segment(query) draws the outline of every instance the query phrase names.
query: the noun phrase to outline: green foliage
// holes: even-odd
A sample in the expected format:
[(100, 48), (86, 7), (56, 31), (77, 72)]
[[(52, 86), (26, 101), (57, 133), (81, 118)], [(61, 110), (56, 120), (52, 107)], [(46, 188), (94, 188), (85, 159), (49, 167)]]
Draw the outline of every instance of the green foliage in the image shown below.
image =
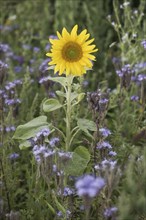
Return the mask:
[(13, 138), (19, 140), (26, 140), (30, 138), (35, 136), (40, 130), (44, 128), (48, 128), (49, 126), (48, 122), (47, 121), (47, 117), (45, 116), (40, 116), (36, 118), (31, 120), (31, 121), (23, 125), (19, 125), (16, 130), (14, 135)]
[(46, 112), (50, 112), (58, 109), (62, 107), (62, 106), (57, 99), (52, 99), (54, 98), (50, 99), (47, 99), (43, 104), (43, 111)]
[(119, 214), (118, 219), (121, 220), (133, 220), (142, 219), (146, 218), (146, 208), (145, 210), (146, 202), (146, 162), (145, 164), (146, 158), (146, 150), (145, 148), (143, 149), (134, 149), (132, 155), (130, 155), (128, 163), (126, 167), (125, 176), (122, 183), (123, 185), (123, 189), (119, 198)]
[(90, 155), (88, 149), (87, 149), (84, 147), (80, 146), (76, 148), (73, 153), (72, 158), (66, 165), (64, 168), (65, 168), (65, 172), (69, 175), (76, 176), (82, 175), (84, 171), (87, 167), (88, 164), (90, 160)]
[[(43, 0), (20, 0), (3, 0), (1, 4), (0, 26), (1, 30), (1, 42), (9, 45), (12, 50), (3, 53), (0, 46), (0, 57), (2, 61), (8, 64), (9, 68), (5, 73), (4, 82), (1, 83), (3, 76), (2, 69), (0, 65), (0, 158), (1, 181), (0, 188), (1, 193), (0, 204), (0, 217), (13, 219), (20, 215), (22, 220), (52, 219), (59, 220), (58, 211), (62, 213), (61, 219), (85, 219), (85, 211), (89, 211), (90, 219), (107, 220), (141, 220), (146, 218), (146, 169), (145, 165), (146, 157), (145, 143), (146, 135), (146, 101), (145, 80), (138, 83), (116, 76), (115, 70), (120, 70), (125, 64), (129, 64), (135, 75), (145, 74), (145, 50), (141, 44), (146, 35), (146, 0), (135, 1), (131, 0), (129, 5), (126, 1), (111, 0), (107, 1), (95, 0)], [(75, 77), (74, 79), (61, 76), (54, 76), (53, 67), (43, 69), (42, 64), (50, 48), (45, 49), (49, 42), (48, 37), (65, 27), (69, 32), (76, 23), (79, 27), (79, 32), (87, 28), (99, 49), (93, 69), (79, 79)], [(104, 190), (87, 204), (86, 198), (79, 198), (76, 193), (68, 196), (63, 195), (64, 186), (75, 189), (76, 178), (88, 173), (101, 176), (107, 180)], [(33, 137), (43, 128), (49, 128), (52, 134), (37, 141), (35, 145), (47, 146), (52, 154), (49, 158), (41, 158), (41, 163), (37, 161), (33, 154), (31, 142), (27, 140)], [(112, 161), (116, 160), (117, 164), (115, 169), (111, 170), (109, 166), (103, 173), (94, 168), (106, 159)], [(104, 141), (109, 142), (117, 155), (109, 157), (109, 149), (100, 150), (95, 147)], [(6, 98), (20, 98), (20, 104), (6, 106), (2, 94), (4, 89)], [(103, 215), (105, 209), (114, 206), (118, 207), (118, 213), (108, 218)], [(5, 89), (6, 84), (20, 78), (23, 82), (10, 91)], [(107, 137), (102, 136), (100, 130), (103, 126), (109, 128), (112, 134)], [(100, 98), (110, 99), (105, 109), (99, 102)], [(55, 147), (51, 144), (52, 138), (59, 138), (59, 142)], [(71, 160), (66, 156), (59, 156), (58, 152), (72, 154)], [(86, 94), (94, 90), (90, 104)], [(132, 95), (139, 95), (139, 100), (131, 101)], [(10, 130), (12, 125), (16, 126), (16, 131)], [(71, 211), (71, 215), (67, 216), (66, 210)], [(14, 152), (19, 154), (19, 158), (15, 158)], [(16, 66), (20, 68), (20, 72), (15, 71)], [(110, 89), (109, 98), (105, 95)], [(80, 210), (83, 204), (86, 210)], [(45, 77), (43, 84), (39, 81)], [(111, 62), (116, 58), (117, 62)], [(88, 209), (91, 202), (90, 211)]]
[(83, 131), (86, 135), (93, 139), (94, 139), (92, 135), (91, 135), (89, 131), (93, 131), (91, 132), (96, 131), (97, 131), (97, 128), (95, 122), (91, 121), (87, 119), (85, 119), (81, 118), (83, 119), (78, 119), (77, 123), (79, 127), (79, 129)]

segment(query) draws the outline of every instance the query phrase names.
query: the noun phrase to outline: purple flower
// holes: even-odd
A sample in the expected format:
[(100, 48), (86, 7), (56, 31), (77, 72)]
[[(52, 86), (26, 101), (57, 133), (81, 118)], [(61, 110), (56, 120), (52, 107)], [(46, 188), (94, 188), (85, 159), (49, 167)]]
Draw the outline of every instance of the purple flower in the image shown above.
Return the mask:
[(61, 220), (63, 216), (64, 217), (66, 218), (64, 219), (68, 219), (71, 213), (69, 210), (66, 210), (65, 217), (64, 215), (62, 212), (62, 211), (57, 212), (57, 216), (60, 217), (61, 217)]
[(85, 80), (82, 82), (82, 84), (84, 88), (88, 86), (89, 85), (89, 81)]
[(11, 160), (15, 160), (16, 159), (20, 156), (19, 155), (18, 153), (11, 153), (13, 154), (9, 155), (9, 159)]
[(109, 100), (107, 98), (103, 98), (99, 100), (99, 104), (104, 104), (108, 103)]
[(55, 153), (56, 152), (48, 149), (47, 149), (45, 153), (44, 151), (44, 158), (46, 158), (54, 155)]
[(13, 60), (17, 61), (19, 64), (20, 65), (22, 65), (24, 62), (24, 57), (22, 56), (14, 55), (13, 58)]
[(0, 95), (2, 95), (6, 92), (5, 91), (0, 89)]
[(146, 51), (146, 40), (143, 40), (141, 43), (141, 44)]
[(146, 69), (146, 62), (140, 62), (142, 63), (135, 64), (134, 68), (136, 72), (137, 71), (138, 71), (142, 69)]
[(5, 53), (10, 51), (10, 48), (8, 44), (0, 44), (0, 53)]
[(116, 57), (114, 57), (113, 56), (112, 61), (114, 64), (119, 64), (121, 61), (121, 59)]
[(112, 208), (107, 208), (104, 212), (104, 216), (107, 218), (112, 217), (118, 210), (118, 208), (116, 207), (110, 207)]
[(55, 137), (54, 137), (50, 139), (49, 143), (51, 147), (55, 147), (59, 142), (60, 141), (59, 138)]
[(64, 160), (69, 159), (73, 158), (72, 157), (72, 152), (58, 152), (58, 156)]
[(107, 154), (110, 156), (116, 156), (118, 154), (114, 151), (111, 151)]
[(108, 170), (106, 169), (112, 170), (116, 167), (117, 163), (117, 161), (114, 161), (105, 159), (99, 164), (94, 166), (96, 167), (93, 167), (97, 170), (103, 170), (101, 171)]
[(57, 168), (56, 164), (53, 164), (52, 168), (53, 172), (57, 173), (55, 172), (57, 172)]
[[(17, 129), (13, 126), (7, 126), (7, 128), (6, 126), (4, 130), (7, 132), (15, 131)], [(0, 131), (3, 131), (3, 129), (4, 128), (0, 127)]]
[(117, 70), (116, 69), (116, 74), (121, 78), (125, 75), (129, 75), (133, 73), (134, 71), (131, 69), (130, 64), (128, 64), (124, 65), (121, 69)]
[(138, 101), (139, 100), (139, 96), (135, 95), (131, 96), (130, 100), (131, 98), (131, 101)]
[(5, 89), (8, 90), (12, 89), (16, 86), (14, 82), (10, 82), (6, 84)]
[(5, 87), (6, 90), (8, 91), (15, 88), (17, 84), (18, 85), (21, 85), (22, 84), (22, 80), (18, 79), (16, 80), (15, 80), (12, 82), (8, 82)]
[(16, 85), (22, 85), (22, 80), (18, 79), (17, 79), (12, 82)]
[(21, 103), (20, 99), (16, 98), (18, 99), (5, 99), (5, 104), (9, 106), (12, 105), (19, 103)]
[[(68, 187), (65, 187), (63, 191), (63, 196), (66, 196), (64, 197), (69, 196), (73, 194), (74, 194), (74, 190)], [(59, 190), (58, 194), (61, 195), (61, 190)]]
[(49, 91), (48, 94), (50, 98), (55, 98), (56, 96), (56, 95), (53, 91)]
[(103, 137), (108, 137), (111, 133), (109, 129), (105, 128), (100, 128), (99, 130)]
[(33, 50), (34, 53), (38, 53), (40, 50), (40, 48), (36, 47), (34, 47)]
[(137, 80), (140, 82), (144, 80), (146, 80), (146, 75), (144, 74), (140, 74), (137, 76)]
[(102, 141), (97, 144), (97, 149), (103, 149), (108, 148), (106, 149), (111, 149), (112, 147), (109, 143), (108, 141)]
[(0, 60), (0, 71), (4, 70), (2, 71), (4, 71), (8, 69), (8, 65)]
[(45, 48), (45, 51), (49, 51), (51, 46), (49, 45), (51, 44), (47, 44)]
[(36, 145), (32, 148), (34, 149), (32, 150), (36, 160), (39, 162), (41, 161), (41, 157), (46, 158), (55, 154), (55, 151), (53, 151), (47, 148), (46, 146), (42, 145)]
[(86, 196), (91, 197), (91, 198), (96, 196), (105, 185), (105, 180), (103, 178), (99, 177), (95, 177), (91, 175), (87, 175), (85, 176), (84, 176), (76, 181), (75, 186), (77, 190), (77, 194), (80, 196)]
[(41, 64), (39, 68), (39, 71), (44, 74), (44, 72), (45, 74), (48, 69), (48, 63), (50, 62), (50, 58), (48, 58), (44, 60)]
[(37, 133), (35, 137), (32, 139), (36, 142), (37, 141), (42, 137), (47, 137), (50, 133), (50, 129), (49, 128), (45, 128), (43, 129)]
[(41, 84), (48, 81), (49, 79), (48, 75), (47, 77), (44, 77), (40, 78), (39, 83)]
[(64, 172), (65, 171), (61, 170), (57, 172), (57, 176), (64, 176)]
[(49, 35), (49, 39), (57, 39), (59, 38), (55, 35)]
[(21, 72), (22, 68), (21, 66), (15, 66), (14, 68), (14, 72), (18, 73)]

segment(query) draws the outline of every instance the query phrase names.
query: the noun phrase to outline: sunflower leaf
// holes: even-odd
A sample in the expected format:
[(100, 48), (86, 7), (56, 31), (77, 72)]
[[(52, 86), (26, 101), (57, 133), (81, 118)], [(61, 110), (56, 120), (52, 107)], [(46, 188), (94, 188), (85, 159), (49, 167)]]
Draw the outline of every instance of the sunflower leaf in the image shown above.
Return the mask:
[(79, 176), (77, 175), (82, 175), (87, 166), (88, 163), (90, 159), (90, 155), (88, 150), (84, 147), (82, 146), (78, 146), (80, 147), (77, 147), (73, 153), (72, 158), (67, 164), (68, 165), (64, 167), (66, 173), (70, 175)]
[(56, 82), (60, 84), (64, 87), (66, 87), (67, 83), (67, 78), (65, 77), (49, 77), (48, 79), (54, 82)]
[(97, 131), (97, 128), (95, 122), (92, 121), (87, 119), (78, 119), (77, 123), (80, 129), (84, 131), (84, 130)]
[(30, 138), (35, 136), (40, 130), (44, 128), (48, 128), (49, 126), (48, 122), (47, 121), (47, 117), (45, 116), (40, 116), (36, 118), (35, 118), (32, 120), (26, 123), (27, 124), (20, 125), (17, 127), (15, 132), (13, 136), (13, 139), (24, 140), (26, 140)]
[(43, 111), (46, 112), (50, 112), (58, 109), (62, 107), (62, 103), (61, 105), (60, 102), (56, 99), (50, 98), (52, 99), (47, 99), (43, 104)]

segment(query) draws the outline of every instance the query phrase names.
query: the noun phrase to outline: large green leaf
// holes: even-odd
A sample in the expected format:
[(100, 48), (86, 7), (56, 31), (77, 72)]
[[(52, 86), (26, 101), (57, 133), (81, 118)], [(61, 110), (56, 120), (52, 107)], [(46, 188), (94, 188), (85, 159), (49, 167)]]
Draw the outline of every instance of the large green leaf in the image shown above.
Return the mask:
[(26, 140), (30, 138), (35, 136), (40, 130), (44, 128), (48, 128), (49, 125), (47, 121), (47, 117), (45, 116), (40, 116), (36, 118), (35, 118), (27, 123), (23, 125), (18, 126), (14, 134), (13, 138), (15, 139), (22, 140)]
[(65, 171), (68, 175), (79, 176), (77, 175), (82, 175), (87, 166), (88, 163), (90, 159), (90, 155), (88, 150), (84, 147), (82, 146), (78, 146), (80, 147), (77, 147), (73, 153), (72, 159), (68, 162), (67, 166), (64, 167)]
[(24, 150), (32, 146), (30, 142), (31, 141), (25, 140), (23, 142), (22, 140), (19, 146), (20, 150)]
[(87, 119), (78, 119), (78, 122), (77, 123), (80, 129), (84, 131), (84, 130), (97, 131), (97, 128), (95, 122), (91, 121)]
[(52, 99), (47, 99), (43, 104), (43, 108), (44, 112), (50, 112), (58, 109), (62, 107), (62, 106), (57, 99), (50, 98)]
[(65, 77), (49, 77), (48, 79), (54, 82), (56, 82), (60, 84), (64, 87), (67, 85), (67, 78)]
[(97, 129), (96, 124), (92, 121), (85, 119), (78, 119), (77, 123), (80, 129), (81, 130), (89, 137), (94, 140), (94, 138), (90, 132), (88, 131), (97, 131)]

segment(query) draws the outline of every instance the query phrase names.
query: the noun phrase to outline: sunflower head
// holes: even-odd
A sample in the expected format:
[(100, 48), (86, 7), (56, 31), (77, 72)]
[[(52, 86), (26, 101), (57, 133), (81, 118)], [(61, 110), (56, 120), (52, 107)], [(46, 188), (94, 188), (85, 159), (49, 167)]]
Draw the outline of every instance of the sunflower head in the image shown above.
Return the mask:
[(50, 43), (52, 44), (51, 51), (52, 52), (45, 54), (50, 57), (51, 57), (51, 62), (49, 62), (49, 65), (54, 65), (55, 67), (55, 73), (59, 71), (59, 75), (62, 75), (64, 72), (67, 76), (68, 75), (80, 76), (84, 74), (88, 68), (92, 68), (93, 62), (91, 62), (95, 60), (95, 56), (90, 53), (92, 53), (97, 51), (99, 49), (96, 49), (96, 45), (95, 45), (91, 43), (95, 40), (94, 39), (88, 40), (90, 36), (90, 34), (88, 34), (86, 29), (82, 31), (78, 36), (77, 31), (78, 27), (79, 26), (75, 25), (70, 34), (64, 27), (61, 35), (58, 31), (57, 33), (58, 39), (50, 39)]

